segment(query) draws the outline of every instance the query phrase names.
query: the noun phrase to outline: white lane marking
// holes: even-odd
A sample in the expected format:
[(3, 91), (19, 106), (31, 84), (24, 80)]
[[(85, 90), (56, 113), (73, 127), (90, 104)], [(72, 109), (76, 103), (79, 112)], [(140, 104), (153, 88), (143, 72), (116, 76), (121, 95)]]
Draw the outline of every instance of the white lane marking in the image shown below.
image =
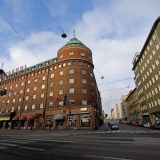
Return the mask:
[(66, 142), (69, 143), (67, 142), (72, 143), (74, 142), (75, 143), (74, 141), (65, 141), (61, 140), (63, 141), (59, 140), (43, 140), (45, 141), (58, 142)]
[(5, 143), (0, 142), (0, 145), (9, 146), (14, 146), (12, 147), (17, 146), (19, 146), (15, 144)]
[(112, 160), (110, 159), (115, 160), (133, 160), (131, 159), (120, 158), (110, 157), (99, 156), (93, 155), (83, 155), (89, 157), (94, 157), (106, 159), (109, 159)]
[(7, 149), (9, 147), (0, 146), (0, 149)]
[(45, 149), (41, 149), (35, 148), (25, 147), (19, 146), (19, 148), (29, 149), (32, 150), (45, 151)]

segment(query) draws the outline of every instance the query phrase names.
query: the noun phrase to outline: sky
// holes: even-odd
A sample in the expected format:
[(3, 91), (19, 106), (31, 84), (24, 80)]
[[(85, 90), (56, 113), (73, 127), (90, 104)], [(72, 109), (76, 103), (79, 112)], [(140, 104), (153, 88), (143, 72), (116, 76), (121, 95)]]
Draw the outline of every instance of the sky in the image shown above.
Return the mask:
[[(29, 67), (49, 59), (57, 57), (57, 51), (63, 46), (72, 38), (74, 37), (73, 31), (75, 28), (75, 37), (92, 50), (92, 54), (94, 66), (94, 72), (102, 100), (102, 108), (105, 113), (109, 113), (116, 103), (121, 101), (122, 95), (126, 95), (129, 91), (134, 89), (135, 85), (134, 78), (134, 73), (132, 70), (132, 61), (136, 52), (140, 52), (142, 48), (154, 22), (160, 14), (160, 4), (159, 0), (96, 0), (50, 0), (0, 0), (0, 65), (4, 63), (3, 68), (6, 72), (24, 65)], [(60, 37), (64, 30), (68, 37), (64, 39)]]

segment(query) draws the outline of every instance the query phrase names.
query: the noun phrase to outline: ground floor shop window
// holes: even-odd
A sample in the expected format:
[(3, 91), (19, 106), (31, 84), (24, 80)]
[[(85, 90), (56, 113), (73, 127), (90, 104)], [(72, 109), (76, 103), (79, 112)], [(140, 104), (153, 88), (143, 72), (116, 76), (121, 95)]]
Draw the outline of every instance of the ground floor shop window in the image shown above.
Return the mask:
[(68, 115), (68, 118), (67, 116), (69, 123), (69, 127), (71, 127), (75, 128), (76, 126), (76, 115)]
[(80, 115), (81, 123), (81, 127), (90, 127), (90, 114), (82, 114)]

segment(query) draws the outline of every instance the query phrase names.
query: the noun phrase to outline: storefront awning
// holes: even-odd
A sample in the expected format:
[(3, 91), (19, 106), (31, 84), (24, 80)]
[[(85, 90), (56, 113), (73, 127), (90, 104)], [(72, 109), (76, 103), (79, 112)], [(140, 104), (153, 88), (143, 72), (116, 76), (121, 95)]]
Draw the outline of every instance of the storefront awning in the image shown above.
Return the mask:
[(28, 117), (27, 115), (27, 120), (33, 120), (35, 118), (34, 115), (29, 115)]
[(13, 121), (16, 120), (14, 121), (19, 120), (19, 116), (15, 116), (12, 118)]
[(26, 120), (26, 117), (27, 116), (23, 115), (18, 119), (21, 120)]
[(54, 118), (54, 120), (64, 120), (64, 115), (60, 114), (57, 114)]

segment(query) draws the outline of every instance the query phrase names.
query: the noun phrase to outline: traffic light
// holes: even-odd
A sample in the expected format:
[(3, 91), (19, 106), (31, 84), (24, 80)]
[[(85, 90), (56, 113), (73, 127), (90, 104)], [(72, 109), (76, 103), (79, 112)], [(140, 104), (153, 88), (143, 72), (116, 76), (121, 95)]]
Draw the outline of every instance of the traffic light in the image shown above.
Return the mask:
[(65, 106), (67, 103), (67, 94), (64, 94), (64, 98), (63, 103)]
[(2, 96), (6, 95), (7, 90), (5, 89), (0, 89), (0, 96)]

